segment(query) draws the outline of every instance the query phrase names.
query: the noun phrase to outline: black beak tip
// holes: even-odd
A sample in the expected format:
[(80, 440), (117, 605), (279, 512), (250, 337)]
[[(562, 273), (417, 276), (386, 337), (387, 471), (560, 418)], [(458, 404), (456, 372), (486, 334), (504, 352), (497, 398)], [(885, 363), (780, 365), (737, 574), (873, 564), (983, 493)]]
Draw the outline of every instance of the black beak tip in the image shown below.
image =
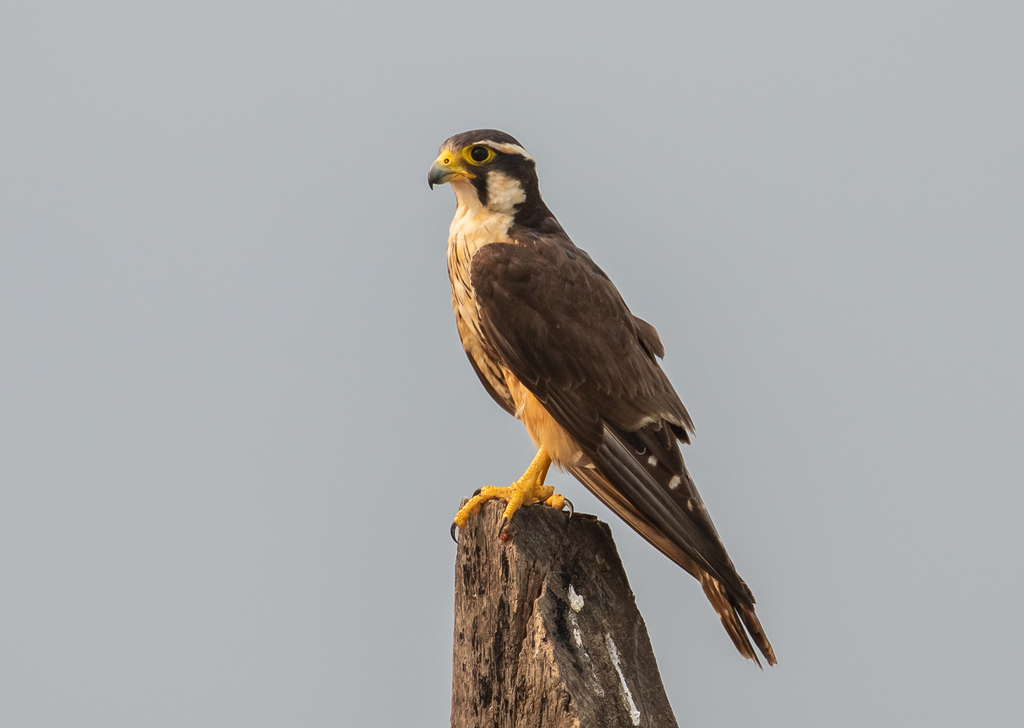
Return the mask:
[(432, 191), (434, 186), (447, 182), (450, 177), (448, 170), (435, 164), (428, 173), (427, 178), (428, 185)]

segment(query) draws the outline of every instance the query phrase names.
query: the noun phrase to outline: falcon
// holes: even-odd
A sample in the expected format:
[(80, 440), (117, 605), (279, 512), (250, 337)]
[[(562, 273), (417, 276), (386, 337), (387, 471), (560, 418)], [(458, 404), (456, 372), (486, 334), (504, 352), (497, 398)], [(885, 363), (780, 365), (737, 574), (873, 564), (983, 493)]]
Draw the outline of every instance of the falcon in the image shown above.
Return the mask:
[(445, 141), (428, 174), (429, 186), (449, 183), (458, 203), (446, 246), (455, 321), (468, 359), (487, 392), (507, 412), (523, 422), (538, 452), (522, 477), (507, 488), (482, 487), (455, 516), (451, 532), (463, 527), (484, 502), (496, 498), (507, 502), (501, 530), (521, 505), (541, 502), (560, 509), (566, 500), (544, 482), (551, 464), (570, 473), (651, 544), (698, 580), (739, 653), (761, 666), (750, 640), (771, 666), (777, 659), (755, 613), (755, 598), (731, 561), (684, 463), (679, 443), (689, 443), (694, 430), (690, 416), (658, 362), (665, 350), (655, 327), (632, 314), (608, 276), (572, 241), (542, 199), (534, 159), (515, 138), (501, 131), (486, 129), (460, 133)]

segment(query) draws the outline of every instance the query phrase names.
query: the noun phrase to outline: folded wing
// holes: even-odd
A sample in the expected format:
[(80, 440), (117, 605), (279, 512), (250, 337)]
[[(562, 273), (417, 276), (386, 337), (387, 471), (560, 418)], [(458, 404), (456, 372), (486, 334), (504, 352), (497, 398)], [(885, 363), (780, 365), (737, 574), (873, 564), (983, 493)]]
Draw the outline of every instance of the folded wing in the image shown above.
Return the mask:
[(515, 243), (483, 245), (473, 257), (471, 275), (482, 326), (491, 355), (509, 369), (580, 446), (585, 456), (576, 464), (568, 464), (570, 472), (652, 544), (701, 581), (707, 595), (741, 654), (757, 661), (741, 621), (771, 665), (775, 657), (754, 613), (754, 597), (733, 566), (683, 462), (678, 441), (688, 442), (693, 428), (689, 415), (656, 359), (664, 350), (654, 327), (633, 316), (609, 278), (564, 235), (530, 235), (515, 239)]

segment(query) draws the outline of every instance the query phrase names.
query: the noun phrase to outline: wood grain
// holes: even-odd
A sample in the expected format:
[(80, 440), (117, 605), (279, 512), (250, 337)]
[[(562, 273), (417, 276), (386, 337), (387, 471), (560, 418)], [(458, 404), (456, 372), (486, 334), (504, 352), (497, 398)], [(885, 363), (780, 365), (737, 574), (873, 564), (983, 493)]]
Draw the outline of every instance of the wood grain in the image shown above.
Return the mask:
[(496, 534), (504, 503), (492, 501), (471, 517), (458, 545), (455, 572), (455, 615), (451, 725), (455, 728), (560, 728), (677, 727), (662, 683), (643, 620), (639, 613), (607, 525), (592, 516), (579, 514), (567, 521), (567, 515), (544, 506), (524, 507), (515, 515), (504, 540)]

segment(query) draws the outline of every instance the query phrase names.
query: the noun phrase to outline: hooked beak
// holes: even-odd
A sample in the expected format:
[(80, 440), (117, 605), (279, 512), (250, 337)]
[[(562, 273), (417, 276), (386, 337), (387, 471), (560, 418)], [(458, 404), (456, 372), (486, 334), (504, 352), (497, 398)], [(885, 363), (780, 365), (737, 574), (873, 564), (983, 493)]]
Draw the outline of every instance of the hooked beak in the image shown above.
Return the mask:
[(437, 184), (445, 184), (454, 179), (472, 177), (473, 175), (467, 171), (458, 155), (450, 151), (443, 151), (432, 165), (428, 173), (428, 184), (431, 189)]

